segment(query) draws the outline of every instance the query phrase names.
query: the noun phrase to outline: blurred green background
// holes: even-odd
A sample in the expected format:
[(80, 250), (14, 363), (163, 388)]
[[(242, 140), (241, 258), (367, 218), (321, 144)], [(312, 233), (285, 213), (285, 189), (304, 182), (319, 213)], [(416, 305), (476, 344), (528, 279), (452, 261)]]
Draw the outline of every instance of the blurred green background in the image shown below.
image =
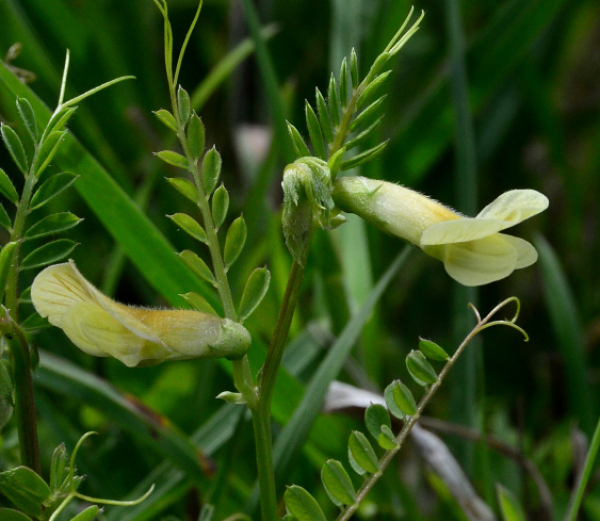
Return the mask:
[[(565, 509), (584, 447), (578, 432), (590, 436), (598, 417), (600, 322), (599, 217), (600, 169), (600, 4), (595, 0), (424, 1), (414, 7), (427, 13), (421, 28), (401, 52), (386, 86), (385, 119), (377, 139), (391, 139), (382, 158), (360, 170), (361, 175), (402, 183), (466, 212), (476, 200), (476, 212), (505, 190), (531, 187), (550, 197), (549, 211), (519, 226), (515, 234), (534, 241), (541, 255), (538, 264), (466, 296), (445, 273), (440, 263), (414, 250), (380, 300), (339, 378), (373, 390), (381, 390), (393, 379), (405, 375), (404, 358), (420, 335), (435, 340), (452, 352), (464, 327), (467, 299), (477, 298), (482, 314), (510, 295), (522, 301), (520, 322), (532, 339), (526, 344), (513, 330), (493, 329), (485, 333), (465, 363), (441, 390), (427, 414), (452, 422), (467, 423), (522, 451), (537, 464), (553, 494), (556, 520)], [(252, 268), (266, 263), (274, 275), (268, 297), (247, 325), (255, 337), (254, 358), (258, 365), (273, 328), (291, 262), (280, 233), (281, 176), (290, 148), (280, 130), (283, 116), (304, 131), (304, 99), (313, 102), (315, 85), (325, 92), (329, 74), (355, 46), (363, 75), (405, 18), (411, 4), (403, 0), (254, 0), (260, 20), (269, 33), (266, 54), (254, 56), (248, 25), (248, 1), (206, 0), (182, 68), (181, 83), (192, 94), (207, 129), (207, 146), (216, 145), (224, 159), (224, 179), (232, 198), (231, 220), (243, 209), (250, 235), (242, 260), (230, 274), (238, 297)], [(188, 362), (131, 370), (112, 360), (90, 358), (73, 347), (60, 330), (46, 329), (37, 337), (37, 346), (57, 356), (44, 361), (36, 379), (41, 440), (46, 464), (54, 447), (64, 440), (70, 449), (84, 430), (99, 430), (92, 449), (81, 453), (79, 467), (87, 475), (86, 492), (97, 496), (124, 497), (165, 459), (153, 501), (131, 510), (107, 511), (108, 519), (158, 519), (169, 512), (191, 520), (206, 499), (216, 502), (222, 517), (245, 507), (255, 476), (250, 424), (234, 408), (225, 410), (213, 396), (232, 387), (225, 362)], [(152, 0), (0, 0), (0, 58), (17, 42), (23, 49), (8, 65), (49, 108), (55, 107), (66, 48), (72, 53), (67, 95), (73, 96), (119, 75), (137, 76), (83, 102), (69, 129), (125, 194), (140, 203), (146, 225), (153, 224), (175, 250), (197, 247), (163, 215), (195, 210), (162, 179), (173, 174), (151, 154), (171, 145), (171, 137), (150, 112), (169, 105), (162, 50), (162, 21)], [(328, 240), (317, 237), (293, 331), (294, 339), (285, 377), (280, 378), (275, 420), (285, 422), (332, 341), (404, 244), (352, 219)], [(131, 202), (95, 193), (86, 169), (74, 171), (91, 183), (80, 196), (75, 189), (53, 202), (51, 211), (68, 209), (86, 220), (70, 235), (81, 244), (72, 256), (83, 273), (104, 291), (129, 304), (183, 306), (175, 294), (185, 292), (185, 275), (168, 288), (160, 273), (181, 273), (182, 267), (154, 266), (133, 237), (145, 242), (147, 229), (123, 229), (134, 222), (118, 218), (124, 207), (136, 211)], [(416, 456), (415, 448), (409, 445), (373, 495), (379, 507), (359, 514), (365, 519), (465, 519)], [(451, 436), (446, 438), (483, 498), (494, 504), (493, 483), (504, 483), (523, 501), (532, 519), (544, 519), (535, 488), (515, 463), (476, 444)], [(319, 416), (307, 444), (283, 482), (303, 484), (323, 500), (317, 472), (326, 457), (345, 458), (347, 435), (362, 424), (346, 415)], [(195, 0), (170, 0), (169, 6), (178, 49), (196, 8)], [(16, 126), (15, 90), (0, 78), (0, 113), (5, 122)], [(10, 426), (2, 434), (2, 462), (7, 468), (16, 463), (16, 435)], [(592, 485), (584, 507), (586, 519), (600, 519), (600, 491)], [(197, 456), (188, 435), (206, 452), (202, 472), (192, 472)], [(3, 147), (0, 164), (18, 184), (17, 171)], [(52, 166), (58, 171), (79, 164), (77, 159), (61, 158)], [(176, 480), (173, 468), (186, 469), (187, 478)], [(459, 102), (468, 92), (470, 112)], [(455, 64), (466, 63), (466, 77)]]

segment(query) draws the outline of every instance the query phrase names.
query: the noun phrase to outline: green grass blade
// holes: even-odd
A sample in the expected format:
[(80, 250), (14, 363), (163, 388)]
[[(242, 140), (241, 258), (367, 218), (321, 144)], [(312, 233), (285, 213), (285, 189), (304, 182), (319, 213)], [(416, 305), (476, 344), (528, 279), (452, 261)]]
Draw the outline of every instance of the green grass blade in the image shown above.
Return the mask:
[(568, 398), (570, 409), (576, 416), (581, 428), (590, 437), (594, 428), (597, 408), (597, 400), (586, 377), (587, 369), (584, 335), (579, 316), (575, 299), (559, 260), (553, 248), (543, 236), (538, 235), (534, 241), (539, 254), (539, 262), (542, 278), (545, 302), (560, 354), (565, 365)]

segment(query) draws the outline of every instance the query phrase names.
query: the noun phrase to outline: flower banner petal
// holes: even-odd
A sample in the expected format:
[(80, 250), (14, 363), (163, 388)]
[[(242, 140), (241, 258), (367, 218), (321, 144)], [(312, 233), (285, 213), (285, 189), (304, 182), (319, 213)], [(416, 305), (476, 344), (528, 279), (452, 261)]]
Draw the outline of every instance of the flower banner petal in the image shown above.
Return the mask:
[(504, 228), (504, 223), (500, 221), (494, 220), (475, 218), (461, 218), (437, 223), (425, 229), (421, 237), (420, 242), (421, 247), (473, 241), (492, 235)]
[(501, 220), (505, 223), (502, 229), (515, 225), (543, 211), (548, 208), (549, 202), (548, 198), (535, 190), (527, 189), (521, 190), (511, 190), (501, 195), (488, 205), (478, 214), (477, 218)]

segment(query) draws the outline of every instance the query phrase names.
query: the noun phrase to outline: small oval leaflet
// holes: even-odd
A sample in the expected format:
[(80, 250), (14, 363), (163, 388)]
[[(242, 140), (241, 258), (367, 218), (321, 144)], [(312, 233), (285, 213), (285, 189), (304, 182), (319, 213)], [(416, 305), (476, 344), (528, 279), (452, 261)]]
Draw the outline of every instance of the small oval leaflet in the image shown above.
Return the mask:
[(200, 118), (194, 113), (189, 123), (187, 133), (188, 141), (192, 155), (196, 160), (200, 158), (204, 152), (205, 142), (205, 128)]
[(50, 471), (50, 485), (51, 489), (57, 489), (63, 484), (65, 476), (65, 470), (67, 465), (68, 457), (65, 445), (62, 442), (54, 451), (52, 457)]
[(315, 499), (303, 488), (294, 484), (293, 486), (288, 487), (284, 495), (284, 500), (287, 507), (291, 514), (299, 521), (327, 521), (325, 516), (321, 508)]
[(431, 341), (419, 337), (419, 348), (422, 353), (428, 358), (438, 361), (446, 361), (450, 358), (446, 351), (437, 344)]
[(91, 521), (96, 518), (98, 514), (100, 509), (97, 505), (92, 505), (84, 510), (69, 521)]
[(211, 284), (215, 284), (215, 280), (214, 276), (212, 272), (206, 263), (195, 253), (190, 250), (183, 250), (179, 255), (182, 259), (185, 264), (195, 273), (203, 279)]
[(229, 195), (227, 190), (222, 183), (214, 193), (212, 200), (212, 215), (214, 224), (216, 228), (220, 228), (225, 220), (229, 207)]
[(32, 197), (30, 207), (33, 210), (38, 209), (72, 185), (79, 176), (67, 172), (63, 172), (53, 176), (42, 184)]
[(202, 174), (203, 184), (206, 194), (209, 195), (213, 192), (218, 182), (221, 173), (222, 163), (221, 156), (214, 146), (205, 155), (202, 165)]
[(388, 413), (385, 407), (379, 404), (373, 404), (368, 407), (365, 412), (365, 422), (367, 429), (372, 437), (377, 440), (381, 432), (381, 425), (387, 425), (391, 430), (391, 421)]
[(398, 445), (393, 432), (387, 425), (381, 425), (381, 433), (377, 439), (379, 446), (386, 450), (391, 450), (397, 447)]
[(399, 419), (403, 419), (406, 415), (403, 410), (398, 407), (395, 400), (393, 395), (395, 386), (397, 381), (392, 381), (386, 388), (384, 392), (384, 396), (388, 409), (393, 416)]
[(199, 196), (196, 188), (192, 182), (187, 179), (183, 178), (166, 178), (167, 182), (172, 186), (180, 193), (189, 200), (195, 204), (198, 204)]
[(268, 291), (271, 276), (269, 270), (265, 267), (261, 268), (257, 268), (253, 271), (248, 279), (240, 302), (239, 311), (240, 322), (243, 323), (254, 311), (258, 306)]
[(340, 99), (342, 107), (345, 108), (347, 105), (349, 89), (348, 80), (348, 72), (347, 59), (348, 58), (344, 57), (341, 64), (340, 72), (339, 77), (340, 89)]
[(12, 222), (3, 205), (0, 202), (0, 226), (1, 226), (8, 231), (11, 231), (12, 227)]
[(289, 136), (295, 151), (298, 157), (303, 157), (310, 156), (311, 154), (299, 131), (292, 124), (288, 122), (287, 124)]
[(437, 375), (435, 371), (420, 351), (412, 350), (406, 358), (406, 365), (409, 372), (415, 381), (422, 386), (426, 386), (437, 382)]
[(4, 294), (10, 268), (13, 262), (14, 255), (16, 251), (17, 242), (10, 242), (5, 244), (0, 252), (0, 301), (2, 301)]
[(379, 466), (378, 459), (372, 446), (364, 434), (358, 431), (353, 431), (350, 436), (348, 446), (349, 460), (353, 468), (357, 473), (362, 475), (366, 472), (373, 474), (379, 470)]
[(325, 149), (323, 139), (323, 134), (316, 114), (310, 104), (306, 100), (305, 105), (305, 109), (306, 123), (313, 148), (315, 152), (315, 155), (322, 159), (326, 158)]
[(166, 126), (173, 131), (176, 132), (178, 131), (177, 127), (177, 123), (175, 118), (172, 113), (165, 109), (161, 109), (153, 112), (157, 118)]
[(26, 231), (24, 235), (27, 239), (37, 238), (62, 232), (77, 226), (82, 220), (75, 215), (69, 212), (63, 212), (61, 213), (53, 214), (43, 218)]
[(14, 469), (0, 473), (0, 491), (16, 506), (24, 512), (35, 517), (39, 517), (42, 513), (42, 503), (50, 497), (51, 491), (45, 481), (32, 470), (24, 466), (21, 466)]
[(354, 132), (356, 130), (366, 122), (369, 121), (382, 105), (386, 98), (388, 94), (385, 94), (369, 105), (357, 116), (351, 124), (350, 127), (351, 132)]
[(336, 81), (333, 73), (331, 73), (330, 80), (328, 87), (329, 107), (330, 112), (332, 120), (335, 127), (339, 126), (341, 121), (341, 110), (337, 87)]
[(331, 119), (327, 105), (324, 98), (322, 94), (318, 88), (316, 88), (316, 100), (319, 118), (324, 137), (327, 143), (333, 143), (333, 131), (332, 126)]
[(356, 493), (350, 478), (343, 466), (339, 461), (331, 459), (326, 461), (322, 468), (321, 476), (323, 484), (332, 501), (338, 506), (345, 505), (351, 505), (357, 502)]
[(4, 143), (10, 154), (13, 160), (23, 174), (27, 174), (29, 166), (23, 145), (19, 137), (12, 128), (2, 123), (0, 126), (0, 132), (4, 141)]
[(35, 176), (39, 178), (51, 162), (63, 141), (66, 135), (66, 130), (57, 130), (50, 133), (43, 143), (37, 157), (34, 170)]
[(172, 215), (166, 215), (170, 219), (178, 226), (192, 237), (201, 242), (207, 244), (207, 236), (205, 231), (199, 223), (192, 217), (187, 214), (183, 213), (179, 213)]
[(198, 311), (212, 314), (217, 315), (216, 311), (213, 308), (204, 297), (194, 292), (190, 292), (185, 294), (179, 294), (194, 310)]
[(0, 168), (0, 192), (11, 202), (15, 204), (19, 201), (19, 196), (12, 182), (8, 176), (2, 168)]
[(180, 154), (174, 151), (168, 150), (164, 150), (159, 152), (155, 153), (156, 156), (168, 164), (182, 169), (189, 169), (189, 164), (187, 158)]
[(190, 119), (192, 113), (191, 108), (191, 104), (190, 97), (187, 91), (180, 85), (177, 92), (178, 104), (177, 102), (180, 119), (184, 126), (187, 124)]
[(17, 510), (6, 508), (0, 508), (0, 520), (5, 521), (31, 521), (31, 518), (21, 512)]
[(246, 239), (247, 233), (246, 225), (242, 215), (232, 222), (228, 230), (225, 243), (224, 252), (224, 261), (227, 269), (236, 261), (244, 247)]
[(396, 380), (393, 384), (394, 386), (392, 390), (392, 397), (395, 403), (406, 415), (411, 416), (415, 415), (417, 411), (417, 404), (411, 392), (406, 385), (399, 380)]
[(46, 244), (36, 249), (26, 256), (21, 263), (21, 269), (25, 270), (37, 268), (60, 261), (69, 255), (76, 247), (79, 243), (66, 239), (60, 239)]

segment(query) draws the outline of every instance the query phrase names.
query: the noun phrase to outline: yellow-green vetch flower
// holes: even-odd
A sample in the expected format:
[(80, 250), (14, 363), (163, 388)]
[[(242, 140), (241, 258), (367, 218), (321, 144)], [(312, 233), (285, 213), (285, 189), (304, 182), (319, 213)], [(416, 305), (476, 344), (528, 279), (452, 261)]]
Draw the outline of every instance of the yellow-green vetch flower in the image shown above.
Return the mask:
[(132, 307), (117, 303), (103, 294), (82, 276), (73, 261), (47, 267), (35, 278), (31, 290), (31, 298), (38, 313), (52, 324), (61, 328), (73, 343), (88, 354), (105, 357), (112, 356), (130, 367), (150, 365), (167, 360), (180, 360), (196, 358), (239, 358), (249, 349), (251, 341), (250, 333), (241, 324), (210, 314), (187, 310), (158, 310)]
[(418, 246), (426, 253), (443, 262), (447, 273), (458, 282), (466, 286), (479, 286), (507, 277), (516, 269), (526, 268), (536, 262), (538, 256), (534, 247), (525, 240), (498, 232), (517, 224), (545, 210), (549, 203), (544, 195), (534, 190), (514, 190), (504, 193), (486, 207), (474, 218), (465, 217), (451, 209), (419, 193), (396, 184), (360, 177), (344, 177), (335, 181), (332, 196), (337, 206), (344, 211), (356, 214), (383, 230), (400, 237)]

